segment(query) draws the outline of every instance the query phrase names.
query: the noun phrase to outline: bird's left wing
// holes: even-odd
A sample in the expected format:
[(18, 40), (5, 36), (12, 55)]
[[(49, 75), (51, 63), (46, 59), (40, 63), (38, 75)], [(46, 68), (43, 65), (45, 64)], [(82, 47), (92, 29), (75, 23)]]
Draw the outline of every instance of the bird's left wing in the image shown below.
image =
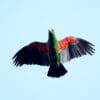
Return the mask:
[(59, 41), (59, 45), (58, 46), (61, 58), (61, 61), (64, 62), (68, 61), (74, 58), (79, 57), (83, 55), (90, 54), (91, 56), (94, 52), (94, 48), (93, 47), (94, 45), (88, 41), (85, 40), (80, 38), (71, 37), (67, 37)]
[(17, 66), (22, 66), (24, 64), (33, 64), (44, 65), (42, 66), (46, 65), (45, 66), (49, 65), (49, 61), (48, 54), (49, 51), (47, 43), (35, 42), (32, 43), (24, 47), (16, 53), (14, 57), (13, 56), (14, 64)]

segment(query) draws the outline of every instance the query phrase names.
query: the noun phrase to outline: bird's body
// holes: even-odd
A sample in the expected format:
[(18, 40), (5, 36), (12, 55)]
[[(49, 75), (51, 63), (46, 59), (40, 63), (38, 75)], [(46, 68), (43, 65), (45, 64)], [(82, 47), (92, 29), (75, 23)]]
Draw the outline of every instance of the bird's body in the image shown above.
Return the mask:
[(47, 42), (49, 49), (49, 61), (51, 62), (60, 63), (60, 56), (58, 51), (59, 51), (58, 45), (58, 41), (56, 37), (55, 36), (54, 31), (51, 32), (53, 33), (49, 32), (48, 44)]
[(50, 31), (49, 32), (48, 44), (49, 50), (49, 57), (50, 67), (48, 72), (48, 76), (56, 77), (60, 77), (60, 76), (65, 74), (67, 71), (61, 63), (59, 51), (59, 46), (58, 45), (59, 43), (55, 35), (54, 30)]
[(24, 47), (16, 53), (14, 57), (13, 57), (15, 65), (18, 66), (22, 66), (24, 64), (37, 64), (43, 66), (48, 66), (50, 65), (48, 73), (48, 76), (55, 77), (59, 77), (65, 74), (67, 71), (64, 67), (62, 63), (70, 60), (74, 58), (79, 57), (83, 55), (86, 55), (87, 53), (91, 55), (94, 53), (93, 44), (85, 40), (79, 38), (71, 37), (67, 37), (59, 41), (57, 39), (55, 35), (55, 34), (54, 30), (49, 31), (48, 42), (46, 43), (38, 42), (34, 42)]

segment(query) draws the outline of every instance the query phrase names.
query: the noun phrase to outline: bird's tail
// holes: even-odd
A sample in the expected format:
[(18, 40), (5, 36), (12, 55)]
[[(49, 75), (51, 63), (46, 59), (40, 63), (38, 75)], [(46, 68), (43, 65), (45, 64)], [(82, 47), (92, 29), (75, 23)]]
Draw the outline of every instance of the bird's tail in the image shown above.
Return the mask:
[(57, 64), (51, 64), (47, 75), (51, 77), (58, 77), (62, 76), (67, 73), (67, 71), (61, 63), (59, 65)]

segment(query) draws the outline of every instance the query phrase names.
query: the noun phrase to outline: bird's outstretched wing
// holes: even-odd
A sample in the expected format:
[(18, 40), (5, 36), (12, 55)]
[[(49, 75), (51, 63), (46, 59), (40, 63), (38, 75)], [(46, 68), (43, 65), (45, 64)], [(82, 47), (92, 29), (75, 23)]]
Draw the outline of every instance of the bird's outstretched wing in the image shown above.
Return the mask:
[(67, 37), (59, 41), (59, 46), (58, 44), (60, 54), (61, 56), (61, 61), (64, 62), (68, 61), (74, 58), (79, 57), (83, 55), (89, 54), (92, 55), (93, 54), (95, 49), (92, 47), (95, 46), (91, 43), (83, 39), (79, 38), (69, 37)]
[(17, 66), (22, 66), (24, 64), (36, 64), (45, 66), (49, 65), (49, 61), (48, 54), (49, 50), (47, 44), (45, 43), (38, 42), (34, 42), (24, 47), (16, 53), (14, 57), (13, 56), (14, 64)]

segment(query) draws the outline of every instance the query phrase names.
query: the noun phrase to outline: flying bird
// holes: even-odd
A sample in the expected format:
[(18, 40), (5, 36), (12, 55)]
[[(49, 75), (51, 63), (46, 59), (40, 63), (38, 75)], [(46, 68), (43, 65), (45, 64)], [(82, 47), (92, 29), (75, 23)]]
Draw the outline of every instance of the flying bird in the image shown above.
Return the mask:
[(25, 46), (18, 51), (13, 57), (13, 62), (15, 65), (16, 66), (22, 66), (24, 64), (30, 65), (35, 64), (43, 66), (49, 66), (49, 70), (47, 74), (47, 76), (54, 77), (60, 77), (64, 75), (68, 72), (63, 65), (64, 62), (67, 62), (73, 59), (74, 58), (80, 57), (84, 55), (90, 54), (91, 56), (94, 53), (95, 49), (93, 48), (94, 46), (93, 44), (86, 40), (80, 38), (72, 37), (73, 36), (66, 37), (63, 39), (59, 41), (57, 39), (55, 35), (55, 31), (53, 29), (48, 31), (49, 35), (48, 36), (48, 41), (44, 43), (45, 42), (33, 42)]

